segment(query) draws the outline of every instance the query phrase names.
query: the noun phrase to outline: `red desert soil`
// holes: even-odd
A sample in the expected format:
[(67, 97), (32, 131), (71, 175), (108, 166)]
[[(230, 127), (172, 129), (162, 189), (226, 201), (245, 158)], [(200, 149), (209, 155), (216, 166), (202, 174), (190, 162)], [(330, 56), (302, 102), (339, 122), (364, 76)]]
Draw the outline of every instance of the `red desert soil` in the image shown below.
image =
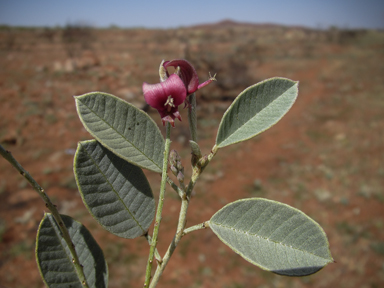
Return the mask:
[[(211, 73), (218, 72), (217, 82), (198, 93), (199, 144), (205, 154), (213, 147), (220, 118), (236, 95), (249, 85), (274, 76), (286, 77), (300, 82), (298, 100), (284, 118), (269, 130), (248, 141), (221, 149), (205, 171), (195, 189), (189, 210), (187, 227), (205, 221), (226, 204), (241, 198), (263, 197), (285, 203), (301, 210), (318, 222), (326, 232), (335, 262), (313, 275), (300, 278), (283, 277), (262, 270), (247, 262), (224, 245), (209, 229), (197, 231), (184, 237), (164, 273), (158, 287), (373, 287), (384, 287), (384, 119), (382, 113), (384, 106), (383, 62), (384, 33), (380, 31), (317, 31), (294, 27), (238, 25), (222, 25), (202, 26), (169, 30), (120, 29), (96, 30), (81, 27), (77, 29), (27, 29), (3, 28), (0, 32), (0, 142), (44, 188), (61, 212), (81, 221), (91, 232), (103, 250), (109, 266), (109, 287), (142, 287), (149, 246), (144, 239), (124, 240), (104, 231), (89, 215), (81, 201), (73, 176), (72, 168), (73, 154), (78, 141), (92, 139), (79, 122), (72, 96), (98, 90), (113, 94), (146, 109), (160, 126), (159, 114), (144, 105), (141, 90), (141, 82), (157, 83), (157, 68), (162, 59), (186, 58), (196, 65), (200, 78), (205, 79)], [(43, 202), (24, 179), (1, 157), (0, 162), (0, 287), (44, 287), (34, 257), (34, 247), (37, 228), (44, 213), (48, 212)], [(168, 188), (159, 240), (159, 252), (163, 255), (174, 234), (180, 201), (172, 190)], [(190, 171), (186, 110), (182, 110), (183, 123), (178, 122), (172, 132), (172, 146), (180, 152), (188, 175)], [(159, 189), (160, 176), (146, 172), (156, 197)]]

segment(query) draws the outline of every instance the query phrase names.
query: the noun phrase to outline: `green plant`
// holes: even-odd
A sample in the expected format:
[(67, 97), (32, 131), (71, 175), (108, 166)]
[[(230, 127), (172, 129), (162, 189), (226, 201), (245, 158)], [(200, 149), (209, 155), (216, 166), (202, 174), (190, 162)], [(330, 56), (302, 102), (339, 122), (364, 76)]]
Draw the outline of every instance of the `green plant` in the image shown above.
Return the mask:
[[(187, 213), (193, 189), (200, 176), (218, 152), (226, 147), (249, 139), (268, 129), (282, 118), (292, 106), (298, 96), (298, 83), (284, 78), (272, 78), (251, 86), (241, 92), (224, 114), (219, 125), (216, 140), (209, 155), (202, 155), (197, 139), (196, 92), (216, 79), (211, 76), (207, 82), (199, 84), (197, 73), (191, 64), (185, 60), (173, 60), (160, 63), (160, 84), (143, 84), (144, 97), (148, 104), (157, 109), (166, 128), (165, 139), (157, 125), (144, 111), (110, 94), (99, 92), (94, 92), (75, 97), (77, 112), (84, 127), (96, 139), (79, 142), (74, 161), (74, 173), (82, 200), (90, 213), (104, 229), (120, 237), (130, 239), (145, 236), (150, 246), (146, 270), (144, 287), (155, 287), (183, 236), (198, 230), (210, 228), (219, 239), (249, 262), (267, 271), (282, 275), (301, 276), (313, 274), (333, 261), (325, 233), (317, 223), (302, 212), (285, 204), (261, 198), (243, 199), (227, 204), (210, 218), (197, 225), (186, 227)], [(108, 287), (108, 268), (102, 251), (88, 230), (80, 223), (65, 215), (60, 215), (44, 191), (13, 157), (10, 152), (1, 147), (0, 152), (32, 185), (42, 198), (51, 212), (44, 215), (39, 227), (36, 244), (36, 257), (41, 275), (47, 287)], [(167, 184), (173, 189), (181, 200), (181, 204), (176, 233), (165, 254), (161, 256), (157, 249)], [(177, 151), (171, 149), (170, 135), (176, 119), (182, 120), (177, 107), (184, 102), (188, 110), (192, 172), (190, 179), (186, 181), (183, 164)], [(147, 169), (161, 175), (160, 191), (157, 205), (150, 185), (142, 169)], [(262, 190), (261, 181), (256, 181), (254, 189)], [(170, 75), (167, 69), (171, 66), (175, 68), (175, 74)], [(212, 271), (207, 267), (201, 273), (211, 275)], [(153, 232), (148, 230), (154, 221)], [(151, 268), (157, 263), (154, 274)]]

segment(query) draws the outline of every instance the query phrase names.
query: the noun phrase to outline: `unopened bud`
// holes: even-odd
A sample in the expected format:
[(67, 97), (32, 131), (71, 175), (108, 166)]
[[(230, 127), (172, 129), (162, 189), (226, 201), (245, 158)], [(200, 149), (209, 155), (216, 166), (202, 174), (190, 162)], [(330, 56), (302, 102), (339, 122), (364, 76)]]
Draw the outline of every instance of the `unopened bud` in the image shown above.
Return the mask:
[(177, 161), (176, 164), (176, 168), (180, 171), (182, 171), (184, 169), (182, 165), (181, 161)]
[(178, 160), (179, 156), (176, 150), (171, 150), (170, 152), (169, 159), (170, 165), (176, 166), (176, 164), (179, 159)]
[(202, 157), (202, 155), (199, 145), (195, 142), (191, 140), (189, 142), (192, 152), (192, 154), (196, 156), (198, 159)]
[(184, 176), (183, 172), (180, 171), (177, 175), (177, 179), (179, 182), (183, 182), (184, 180)]
[(178, 174), (178, 171), (176, 167), (173, 165), (172, 166), (171, 164), (170, 169), (175, 176), (179, 175)]
[(184, 172), (184, 168), (181, 162), (181, 158), (178, 154), (176, 150), (171, 150), (170, 152), (169, 161), (171, 170), (174, 175), (177, 176), (178, 173), (181, 172), (183, 173)]

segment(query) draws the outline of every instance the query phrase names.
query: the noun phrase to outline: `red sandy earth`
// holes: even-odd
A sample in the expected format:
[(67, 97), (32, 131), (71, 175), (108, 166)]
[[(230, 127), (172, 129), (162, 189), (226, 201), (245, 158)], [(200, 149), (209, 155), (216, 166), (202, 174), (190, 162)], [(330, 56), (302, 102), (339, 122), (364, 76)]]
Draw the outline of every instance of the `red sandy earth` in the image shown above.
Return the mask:
[[(339, 65), (328, 59), (320, 58), (300, 62), (301, 66), (290, 71), (289, 66), (279, 61), (264, 64), (257, 67), (259, 77), (283, 76), (300, 81), (298, 100), (290, 111), (278, 124), (255, 139), (219, 150), (218, 154), (202, 176), (202, 183), (197, 185), (189, 210), (188, 226), (208, 220), (216, 211), (228, 203), (243, 198), (259, 196), (289, 204), (300, 209), (318, 221), (328, 235), (332, 254), (337, 263), (329, 265), (315, 275), (302, 278), (281, 277), (261, 270), (245, 261), (220, 242), (209, 229), (194, 232), (184, 238), (170, 262), (161, 280), (159, 287), (379, 287), (383, 286), (383, 255), (372, 250), (370, 245), (384, 239), (381, 227), (384, 204), (373, 197), (363, 197), (353, 193), (348, 194), (348, 204), (341, 204), (343, 184), (336, 179), (327, 180), (317, 169), (330, 158), (337, 159), (334, 163), (346, 166), (350, 157), (363, 160), (367, 155), (366, 150), (356, 150), (352, 156), (340, 150), (327, 149), (327, 144), (344, 133), (353, 141), (360, 139), (360, 134), (351, 129), (346, 131), (355, 120), (350, 117), (324, 120), (320, 117), (313, 117), (313, 113), (323, 116), (322, 105), (330, 105), (330, 98), (337, 86), (328, 87), (327, 82), (319, 80), (328, 70), (327, 79), (338, 76), (346, 60)], [(140, 287), (143, 281), (148, 245), (143, 239), (125, 240), (104, 232), (86, 212), (76, 189), (72, 188), (72, 156), (66, 149), (75, 149), (77, 141), (91, 138), (81, 126), (75, 114), (75, 105), (71, 95), (87, 92), (77, 83), (72, 90), (64, 84), (57, 83), (68, 96), (49, 98), (43, 112), (23, 118), (26, 112), (25, 101), (40, 101), (49, 89), (40, 82), (30, 83), (26, 75), (14, 81), (19, 86), (16, 90), (8, 81), (21, 75), (3, 72), (0, 83), (4, 88), (1, 93), (2, 140), (10, 151), (46, 190), (48, 194), (63, 212), (83, 222), (95, 237), (109, 261), (110, 287)], [(0, 285), (7, 287), (43, 287), (34, 258), (34, 241), (39, 221), (47, 210), (39, 197), (3, 159), (0, 163), (1, 179), (4, 187), (0, 196), (0, 216), (6, 228), (1, 240)], [(172, 190), (168, 189), (159, 241), (160, 254), (164, 253), (173, 236), (179, 207), (179, 201)], [(221, 119), (223, 102), (214, 101), (200, 103), (199, 117)], [(383, 151), (378, 134), (372, 136), (371, 143), (378, 143), (372, 151), (373, 170), (382, 169)], [(214, 142), (217, 128), (209, 126), (202, 131), (204, 136), (200, 143), (204, 153), (208, 153)], [(189, 148), (177, 138), (186, 128), (186, 116), (183, 110), (183, 123), (177, 123), (173, 133), (173, 147), (180, 151)], [(332, 187), (331, 195), (324, 201), (317, 199), (313, 193), (318, 187)], [(159, 176), (147, 173), (156, 196), (158, 189)], [(321, 130), (325, 137), (318, 139), (311, 137), (309, 131)], [(289, 184), (302, 183), (305, 189), (299, 193)], [(46, 114), (56, 114), (58, 121), (47, 123)], [(334, 47), (334, 55), (342, 58), (345, 52), (338, 47)], [(262, 191), (255, 191), (254, 182), (257, 178), (261, 181)], [(377, 120), (376, 131), (383, 127), (382, 117)], [(189, 161), (187, 151), (182, 159), (187, 168)], [(17, 57), (17, 53), (4, 53), (1, 57)], [(151, 110), (150, 114), (155, 120), (159, 120), (156, 112)], [(311, 167), (317, 171), (305, 173), (305, 167)], [(19, 96), (29, 90), (35, 91), (25, 96)], [(8, 64), (15, 72), (17, 67)], [(367, 114), (378, 115), (373, 110)], [(383, 180), (379, 178), (376, 182), (383, 184)], [(365, 65), (374, 65), (374, 60)]]

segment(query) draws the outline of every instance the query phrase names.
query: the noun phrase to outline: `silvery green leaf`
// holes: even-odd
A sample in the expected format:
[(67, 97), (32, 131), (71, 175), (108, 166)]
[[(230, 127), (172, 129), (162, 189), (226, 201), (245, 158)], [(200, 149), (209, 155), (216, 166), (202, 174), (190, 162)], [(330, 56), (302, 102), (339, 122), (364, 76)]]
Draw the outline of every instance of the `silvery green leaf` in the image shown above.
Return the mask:
[(243, 141), (247, 140), (268, 129), (282, 118), (292, 106), (296, 99), (298, 94), (298, 82), (283, 78), (271, 78), (249, 87), (240, 93), (224, 114), (219, 127), (216, 142), (217, 147), (220, 148)]
[(333, 262), (327, 238), (323, 230), (317, 223), (302, 212), (285, 204), (260, 198), (251, 198), (236, 201), (227, 205), (213, 215), (209, 222), (209, 226), (219, 238), (223, 242), (249, 262), (263, 269), (283, 275), (294, 276), (305, 276), (316, 272), (329, 263)]
[(144, 235), (153, 221), (155, 213), (155, 201), (149, 184), (142, 170), (138, 167), (118, 157), (95, 140), (79, 142), (74, 161), (74, 171), (79, 190), (84, 203), (90, 213), (105, 229), (118, 236), (126, 238), (135, 238)]
[(126, 102), (110, 94), (99, 92), (94, 92), (75, 97), (78, 115), (86, 130), (104, 146), (120, 157), (131, 163), (143, 168), (156, 172), (161, 173), (162, 169), (164, 146), (164, 139), (157, 125), (145, 112)]

